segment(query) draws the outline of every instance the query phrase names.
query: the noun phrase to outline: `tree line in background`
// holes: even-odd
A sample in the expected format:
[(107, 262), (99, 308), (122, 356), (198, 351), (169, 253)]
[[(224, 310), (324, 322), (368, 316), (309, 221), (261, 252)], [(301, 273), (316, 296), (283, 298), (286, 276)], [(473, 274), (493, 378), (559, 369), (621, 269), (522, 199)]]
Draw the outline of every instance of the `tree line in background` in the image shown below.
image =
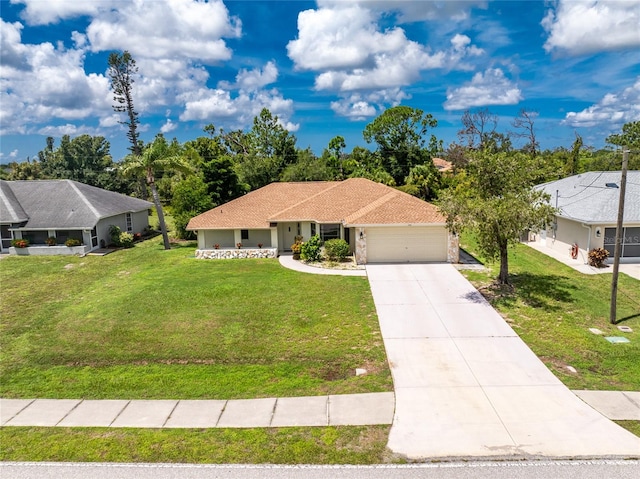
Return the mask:
[[(109, 71), (116, 112), (124, 113), (131, 154), (116, 162), (110, 155), (108, 140), (101, 136), (82, 135), (73, 138), (65, 134), (57, 147), (50, 136), (35, 159), (12, 163), (2, 168), (2, 178), (14, 180), (47, 179), (70, 179), (116, 192), (154, 199), (166, 248), (170, 247), (161, 205), (170, 206), (178, 237), (189, 238), (185, 227), (191, 217), (270, 183), (280, 181), (323, 181), (362, 177), (391, 186), (425, 200), (438, 202), (454, 230), (475, 229), (485, 254), (506, 264), (499, 280), (507, 283), (506, 249), (524, 229), (544, 222), (552, 210), (538, 208), (542, 199), (530, 193), (531, 186), (587, 171), (619, 170), (621, 156), (611, 148), (599, 150), (586, 146), (578, 133), (571, 146), (541, 151), (535, 129), (536, 111), (523, 109), (511, 123), (512, 130), (498, 131), (498, 116), (485, 109), (464, 112), (457, 140), (446, 148), (432, 131), (438, 123), (432, 115), (417, 108), (398, 106), (386, 110), (363, 129), (363, 139), (376, 147), (372, 150), (356, 146), (349, 153), (343, 136), (333, 137), (320, 156), (297, 146), (295, 138), (266, 107), (254, 119), (251, 129), (226, 131), (207, 124), (201, 137), (182, 143), (159, 134), (147, 145), (138, 139), (139, 116), (134, 107), (132, 86), (138, 67), (127, 51), (109, 55)], [(632, 148), (629, 169), (640, 169), (640, 121), (624, 124), (621, 133), (607, 137), (608, 145)], [(435, 156), (451, 162), (454, 171), (443, 174), (433, 165)], [(509, 215), (515, 205), (529, 214)], [(525, 144), (516, 148), (514, 140)]]

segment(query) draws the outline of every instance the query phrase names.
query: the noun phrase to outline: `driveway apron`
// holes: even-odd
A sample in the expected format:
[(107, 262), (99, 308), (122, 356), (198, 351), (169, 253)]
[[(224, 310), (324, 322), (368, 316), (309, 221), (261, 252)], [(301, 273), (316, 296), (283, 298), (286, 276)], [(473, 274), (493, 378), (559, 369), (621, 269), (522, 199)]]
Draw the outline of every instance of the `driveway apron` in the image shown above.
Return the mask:
[(485, 457), (506, 456), (583, 457), (608, 456), (640, 457), (640, 439), (604, 417), (577, 397), (556, 378), (463, 276), (451, 264), (374, 264), (366, 267), (394, 382), (396, 397), (396, 409), (388, 445), (391, 450), (412, 459), (461, 456)]

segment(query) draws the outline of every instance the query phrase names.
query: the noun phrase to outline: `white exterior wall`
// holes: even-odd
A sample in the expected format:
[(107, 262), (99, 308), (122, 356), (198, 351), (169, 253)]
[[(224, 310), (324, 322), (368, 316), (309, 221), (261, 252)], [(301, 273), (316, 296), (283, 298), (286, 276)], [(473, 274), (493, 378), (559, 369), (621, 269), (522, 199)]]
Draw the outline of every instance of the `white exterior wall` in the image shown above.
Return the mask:
[[(595, 236), (595, 227), (591, 226), (591, 237), (589, 234), (589, 228), (583, 227), (581, 223), (565, 219), (566, 218), (556, 217), (557, 226), (554, 234), (553, 225), (550, 225), (547, 231), (546, 246), (562, 254), (566, 254), (570, 258), (570, 251), (573, 244), (577, 244), (579, 249), (578, 259), (587, 262), (587, 256), (588, 248), (593, 248), (597, 246), (594, 242)], [(601, 247), (603, 243), (603, 239), (599, 239)], [(591, 238), (591, 245), (588, 244)]]
[(215, 244), (219, 244), (221, 248), (230, 248), (235, 247), (234, 236), (234, 230), (198, 230), (198, 249), (213, 249)]
[(271, 230), (267, 229), (248, 229), (249, 238), (241, 241), (244, 247), (258, 247), (258, 243), (261, 243), (265, 247), (271, 247)]

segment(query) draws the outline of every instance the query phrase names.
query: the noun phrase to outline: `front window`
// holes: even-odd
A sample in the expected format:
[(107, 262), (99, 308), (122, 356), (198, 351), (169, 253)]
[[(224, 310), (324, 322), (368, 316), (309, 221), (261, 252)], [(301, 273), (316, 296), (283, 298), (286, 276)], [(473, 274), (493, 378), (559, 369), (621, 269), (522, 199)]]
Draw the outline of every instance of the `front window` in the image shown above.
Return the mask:
[(340, 239), (340, 224), (320, 224), (320, 236), (323, 241), (326, 241), (332, 239)]
[(126, 213), (126, 230), (127, 232), (131, 232), (133, 231), (132, 222), (132, 217), (131, 213)]
[(311, 236), (315, 236), (316, 234), (316, 223), (311, 223)]
[(244, 229), (242, 230), (241, 231), (241, 240), (248, 240), (249, 238), (249, 231), (245, 229)]

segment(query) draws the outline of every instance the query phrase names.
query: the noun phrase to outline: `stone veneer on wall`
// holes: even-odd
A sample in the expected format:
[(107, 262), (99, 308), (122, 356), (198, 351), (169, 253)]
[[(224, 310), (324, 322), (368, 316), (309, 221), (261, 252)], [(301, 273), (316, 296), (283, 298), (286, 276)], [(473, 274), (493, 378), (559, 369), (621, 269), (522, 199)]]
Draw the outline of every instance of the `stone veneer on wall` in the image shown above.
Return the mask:
[(197, 259), (236, 259), (259, 258), (277, 258), (277, 248), (264, 248), (260, 249), (244, 248), (242, 249), (230, 249), (196, 250), (195, 255)]

